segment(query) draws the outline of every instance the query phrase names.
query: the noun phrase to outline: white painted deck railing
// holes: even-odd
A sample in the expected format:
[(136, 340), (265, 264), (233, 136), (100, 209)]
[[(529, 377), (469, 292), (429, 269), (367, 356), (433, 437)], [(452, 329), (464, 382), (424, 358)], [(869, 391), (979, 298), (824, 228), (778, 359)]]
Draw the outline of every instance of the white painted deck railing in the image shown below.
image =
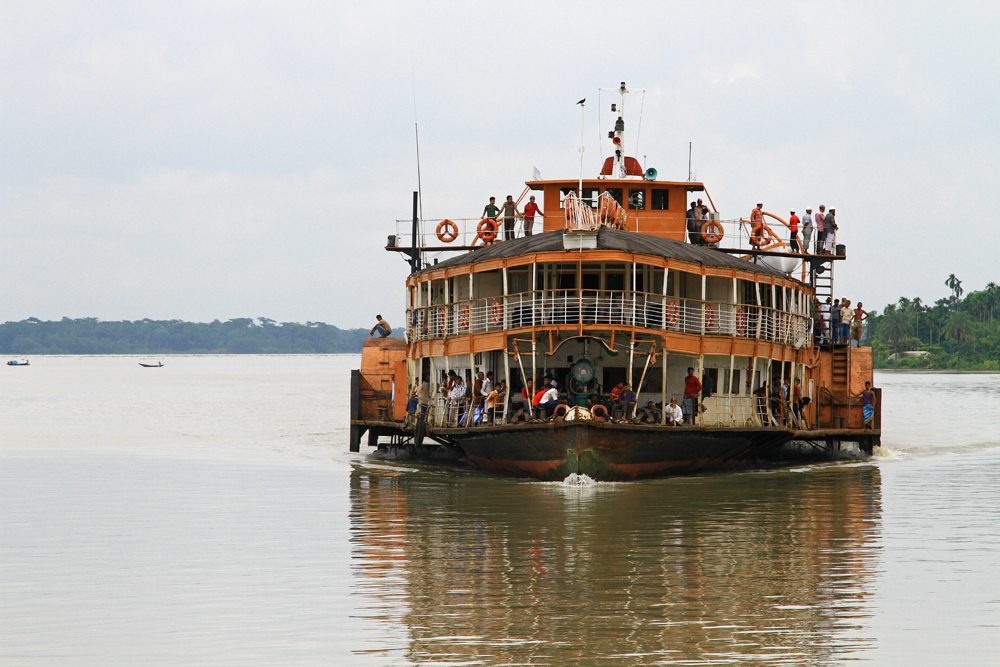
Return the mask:
[(547, 290), (471, 300), (411, 309), (407, 313), (407, 334), (410, 341), (417, 341), (549, 325), (620, 325), (683, 333), (757, 338), (802, 347), (811, 344), (812, 320), (808, 316), (754, 305), (695, 300), (637, 292), (581, 290)]

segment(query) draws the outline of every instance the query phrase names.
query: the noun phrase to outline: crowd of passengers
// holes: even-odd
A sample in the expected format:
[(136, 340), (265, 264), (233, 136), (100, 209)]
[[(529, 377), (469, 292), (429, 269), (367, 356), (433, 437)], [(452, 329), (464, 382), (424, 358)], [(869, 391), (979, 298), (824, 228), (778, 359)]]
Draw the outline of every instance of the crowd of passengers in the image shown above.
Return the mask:
[[(507, 418), (503, 421), (503, 408), (507, 393), (506, 380), (494, 381), (494, 371), (479, 372), (470, 387), (462, 375), (451, 370), (436, 392), (451, 415), (447, 420), (458, 427), (561, 419), (571, 406), (569, 394), (560, 391), (558, 383), (551, 374), (544, 375), (538, 387), (530, 378), (518, 396), (514, 396)], [(700, 380), (692, 368), (688, 368), (681, 402), (674, 395), (666, 405), (650, 400), (640, 406), (636, 394), (629, 383), (618, 383), (606, 393), (600, 385), (598, 391), (587, 398), (586, 406), (595, 420), (656, 424), (664, 423), (669, 426), (698, 425), (698, 417), (707, 409), (702, 401), (715, 393), (714, 381), (707, 371)], [(764, 383), (751, 393), (748, 380), (747, 391), (757, 398), (756, 409), (762, 423), (805, 428), (803, 410), (810, 402), (810, 398), (803, 396), (800, 382), (797, 378), (792, 385), (786, 376), (781, 382)], [(433, 395), (427, 381), (420, 385), (414, 385), (406, 407), (407, 419), (412, 420), (420, 409), (426, 415)]]

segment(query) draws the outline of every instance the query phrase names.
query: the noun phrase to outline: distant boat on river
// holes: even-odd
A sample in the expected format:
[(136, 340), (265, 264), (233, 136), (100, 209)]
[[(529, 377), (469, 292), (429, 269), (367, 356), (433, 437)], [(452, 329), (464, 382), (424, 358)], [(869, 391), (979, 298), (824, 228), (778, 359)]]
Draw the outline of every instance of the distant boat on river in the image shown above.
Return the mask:
[(147, 364), (140, 362), (139, 361), (139, 365), (146, 368), (156, 368), (163, 367), (163, 366), (162, 362), (158, 362), (157, 364)]
[(7, 363), (8, 366), (25, 366), (30, 365), (28, 360), (9, 360)]

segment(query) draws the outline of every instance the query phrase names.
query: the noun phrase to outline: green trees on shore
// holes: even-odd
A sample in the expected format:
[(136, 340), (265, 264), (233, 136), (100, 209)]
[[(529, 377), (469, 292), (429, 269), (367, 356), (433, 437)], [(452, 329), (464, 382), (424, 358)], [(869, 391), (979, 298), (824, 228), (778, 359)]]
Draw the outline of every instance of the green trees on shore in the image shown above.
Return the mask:
[(60, 321), (42, 321), (36, 318), (0, 324), (0, 355), (72, 354), (149, 354), (188, 353), (359, 353), (369, 332), (363, 329), (344, 330), (322, 322), (280, 323), (262, 317), (256, 319), (240, 318), (222, 322), (201, 323), (172, 320), (100, 321), (96, 318), (64, 319)]
[[(952, 290), (952, 295), (938, 300), (930, 307), (918, 299), (900, 298), (898, 302), (885, 307), (881, 314), (873, 313), (866, 323), (863, 343), (873, 346), (876, 366), (883, 368), (924, 368), (982, 370), (1000, 370), (1000, 286), (991, 282), (983, 290), (966, 293), (953, 273), (944, 283)], [(927, 351), (925, 356), (892, 359), (890, 355), (918, 350)]]

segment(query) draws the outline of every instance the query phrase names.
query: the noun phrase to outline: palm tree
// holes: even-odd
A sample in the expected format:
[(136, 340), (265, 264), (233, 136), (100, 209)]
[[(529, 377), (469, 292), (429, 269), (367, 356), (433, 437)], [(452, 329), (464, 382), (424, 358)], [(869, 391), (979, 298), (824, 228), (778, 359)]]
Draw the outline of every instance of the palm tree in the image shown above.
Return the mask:
[(971, 316), (966, 311), (960, 311), (951, 315), (944, 327), (942, 332), (946, 338), (953, 340), (957, 340), (960, 348), (962, 341), (973, 339), (975, 328), (975, 324)]
[(909, 313), (898, 311), (893, 304), (892, 306), (887, 306), (879, 322), (879, 333), (892, 342), (894, 354), (898, 354), (899, 343), (903, 339), (912, 335), (913, 330), (912, 323), (912, 319)]
[(954, 300), (957, 301), (961, 296), (964, 291), (961, 285), (961, 281), (956, 278), (955, 274), (950, 274), (945, 283), (954, 293)]

